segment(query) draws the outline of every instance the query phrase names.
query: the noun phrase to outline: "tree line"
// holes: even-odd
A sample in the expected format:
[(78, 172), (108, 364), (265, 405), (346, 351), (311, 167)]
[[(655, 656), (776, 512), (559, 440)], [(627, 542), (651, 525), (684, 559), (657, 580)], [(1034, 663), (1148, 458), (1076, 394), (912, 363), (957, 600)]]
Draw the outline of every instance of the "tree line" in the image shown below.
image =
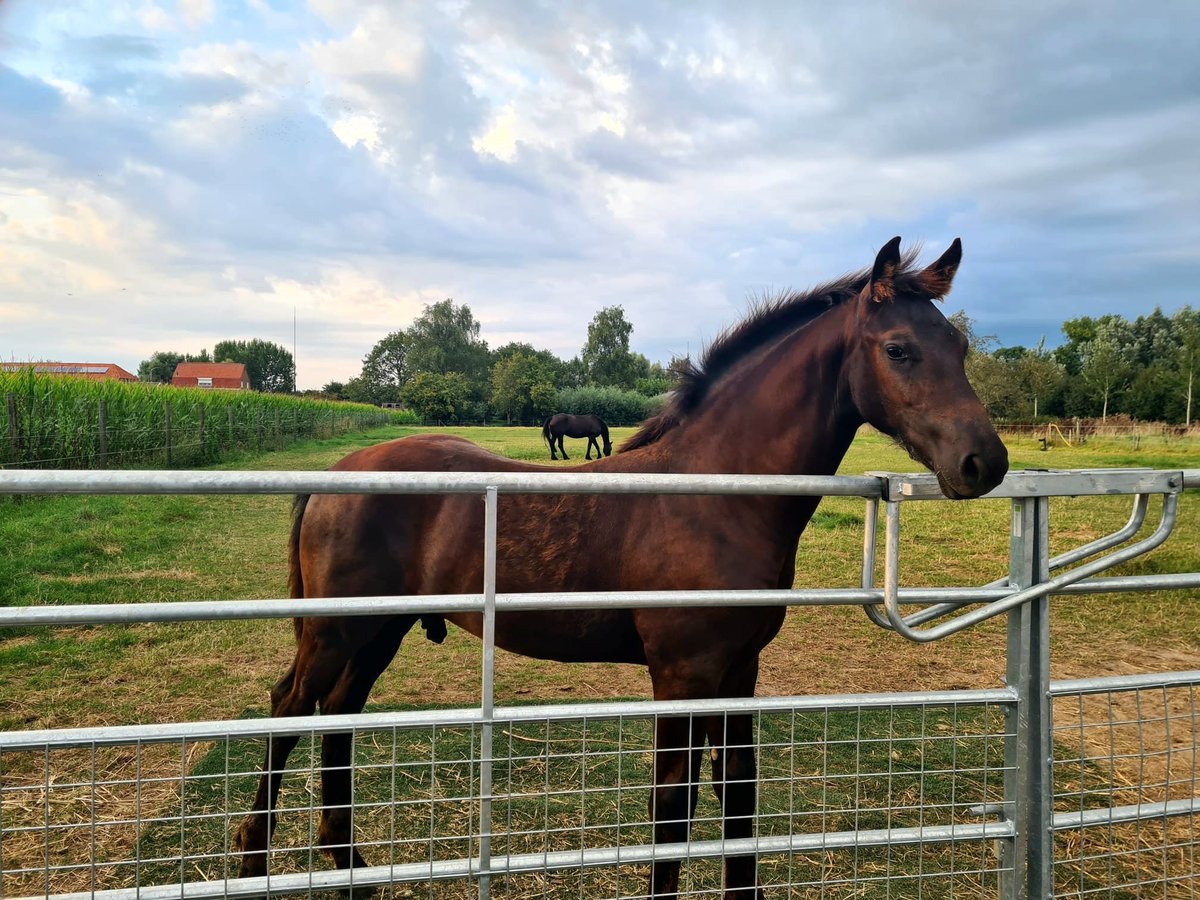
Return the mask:
[(629, 349), (633, 328), (620, 305), (600, 309), (589, 324), (587, 339), (578, 355), (568, 360), (527, 343), (511, 342), (492, 350), (481, 336), (481, 327), (468, 306), (448, 299), (427, 306), (410, 327), (389, 333), (364, 357), (361, 372), (349, 381), (327, 383), (322, 391), (331, 397), (374, 404), (401, 403), (417, 412), (426, 421), (440, 424), (490, 421), (498, 418), (514, 424), (535, 424), (569, 404), (572, 412), (595, 412), (616, 423), (636, 423), (652, 409), (647, 401), (670, 390), (673, 380), (669, 369)]
[[(346, 382), (331, 381), (318, 392), (329, 398), (374, 404), (403, 404), (431, 424), (474, 423), (501, 420), (515, 424), (535, 424), (554, 412), (597, 413), (613, 423), (631, 424), (656, 411), (654, 399), (671, 390), (686, 359), (674, 358), (665, 366), (629, 349), (633, 328), (620, 305), (601, 308), (588, 325), (587, 339), (576, 356), (566, 360), (528, 343), (511, 342), (492, 350), (481, 336), (481, 327), (468, 305), (448, 299), (427, 306), (411, 326), (386, 334), (363, 359), (360, 373)], [(1061, 326), (1064, 342), (1049, 350), (1044, 337), (1036, 346), (999, 346), (995, 336), (982, 334), (963, 310), (949, 318), (968, 338), (967, 374), (990, 415), (1002, 421), (1025, 422), (1064, 417), (1107, 418), (1112, 415), (1191, 426), (1197, 414), (1195, 396), (1200, 363), (1200, 311), (1186, 305), (1169, 316), (1159, 309), (1131, 320), (1117, 314), (1069, 319)], [(244, 362), (254, 390), (276, 393), (295, 392), (293, 355), (278, 344), (259, 340), (222, 342), (197, 354), (157, 352), (138, 366), (140, 380), (168, 383), (178, 362)]]
[(979, 335), (972, 321), (961, 311), (949, 318), (968, 338), (967, 374), (990, 415), (1004, 421), (1025, 421), (1063, 417), (1107, 418), (1119, 413), (1141, 421), (1159, 421), (1191, 427), (1197, 413), (1194, 401), (1197, 376), (1200, 371), (1200, 312), (1188, 305), (1169, 316), (1158, 309), (1130, 321), (1119, 314), (1069, 319), (1061, 326), (1065, 342), (1047, 351), (1044, 337), (1035, 347), (997, 347), (995, 336)]

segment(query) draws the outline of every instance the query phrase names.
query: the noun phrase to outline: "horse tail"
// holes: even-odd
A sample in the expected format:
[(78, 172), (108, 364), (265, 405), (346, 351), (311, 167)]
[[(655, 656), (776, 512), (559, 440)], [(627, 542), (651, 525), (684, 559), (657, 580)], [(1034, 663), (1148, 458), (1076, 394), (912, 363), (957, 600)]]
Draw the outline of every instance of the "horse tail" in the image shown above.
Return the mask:
[[(292, 524), (289, 541), (288, 560), (289, 569), (288, 580), (289, 596), (293, 599), (302, 599), (304, 595), (303, 579), (300, 562), (300, 535), (304, 513), (311, 495), (298, 495), (294, 498), (292, 512)], [(303, 630), (303, 619), (298, 617), (294, 621), (296, 639), (299, 641)]]
[(550, 434), (549, 425), (553, 416), (549, 416), (544, 421), (541, 432), (544, 442), (549, 443), (550, 439)]

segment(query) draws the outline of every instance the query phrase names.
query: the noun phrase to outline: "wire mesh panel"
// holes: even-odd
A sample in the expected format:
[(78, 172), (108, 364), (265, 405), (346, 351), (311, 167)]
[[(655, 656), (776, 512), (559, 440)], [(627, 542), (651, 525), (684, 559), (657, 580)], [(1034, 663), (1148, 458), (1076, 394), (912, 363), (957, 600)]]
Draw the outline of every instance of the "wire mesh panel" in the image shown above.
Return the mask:
[(1193, 672), (1182, 677), (1109, 678), (1054, 687), (1055, 757), (1055, 884), (1058, 897), (1195, 897), (1200, 895), (1200, 718), (1197, 707), (1200, 679)]
[[(999, 865), (991, 841), (978, 840), (979, 806), (1002, 799), (1004, 718), (1000, 705), (928, 704), (915, 700), (890, 706), (774, 709), (747, 714), (743, 733), (732, 714), (681, 719), (703, 741), (708, 734), (727, 747), (699, 747), (689, 756), (683, 780), (698, 792), (691, 845), (684, 845), (681, 889), (692, 897), (721, 893), (722, 812), (712, 782), (713, 758), (745, 748), (758, 758), (757, 801), (751, 811), (753, 837), (765, 843), (758, 865), (758, 882), (774, 896), (820, 897), (995, 896)], [(240, 858), (233, 849), (236, 830), (252, 804), (267, 738), (225, 738), (5, 751), (0, 758), (0, 844), (3, 897), (19, 897), (219, 881), (237, 876)], [(651, 713), (596, 717), (580, 706), (577, 717), (537, 718), (537, 710), (494, 724), (491, 893), (508, 897), (638, 897), (646, 894), (653, 843), (654, 732), (666, 719)], [(268, 866), (278, 890), (327, 895), (307, 874), (332, 868), (323, 850), (345, 844), (349, 833), (323, 829), (322, 777), (349, 783), (340, 810), (368, 867), (392, 866), (384, 885), (389, 896), (475, 897), (480, 828), (480, 726), (405, 726), (393, 724), (353, 732), (353, 768), (322, 772), (321, 735), (302, 734), (284, 772)], [(730, 774), (722, 786), (727, 793), (750, 780)], [(741, 746), (726, 739), (739, 732), (749, 735)]]

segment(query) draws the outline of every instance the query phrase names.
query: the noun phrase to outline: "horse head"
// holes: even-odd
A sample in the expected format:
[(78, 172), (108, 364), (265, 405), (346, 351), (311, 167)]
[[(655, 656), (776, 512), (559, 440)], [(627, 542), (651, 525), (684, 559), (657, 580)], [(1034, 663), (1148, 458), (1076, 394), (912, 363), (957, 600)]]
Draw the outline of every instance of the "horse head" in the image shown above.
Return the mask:
[(934, 303), (948, 292), (961, 259), (961, 243), (957, 238), (943, 255), (925, 269), (906, 270), (899, 251), (900, 237), (893, 238), (879, 251), (869, 279), (853, 302), (856, 307), (848, 318), (846, 373), (852, 399), (864, 420), (897, 441), (919, 462), (935, 473), (945, 496), (957, 499), (978, 497), (999, 485), (1008, 469), (1008, 454), (965, 374), (965, 360), (968, 348), (966, 337), (948, 321)]

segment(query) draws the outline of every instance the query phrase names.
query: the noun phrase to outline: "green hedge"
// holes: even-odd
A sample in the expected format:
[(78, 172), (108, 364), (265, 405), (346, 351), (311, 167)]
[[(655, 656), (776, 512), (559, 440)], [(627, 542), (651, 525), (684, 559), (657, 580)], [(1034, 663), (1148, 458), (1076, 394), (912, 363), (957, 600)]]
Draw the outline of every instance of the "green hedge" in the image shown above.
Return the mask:
[(579, 415), (596, 414), (611, 426), (622, 426), (635, 425), (659, 412), (663, 405), (663, 397), (647, 397), (634, 391), (627, 391), (611, 387), (578, 387), (559, 391), (558, 396), (559, 411)]
[[(15, 373), (0, 373), (0, 466), (55, 468), (117, 468), (148, 465), (184, 467), (214, 462), (233, 452), (276, 450), (294, 441), (389, 424), (409, 424), (416, 419), (411, 413), (385, 410), (370, 405), (314, 400), (254, 392), (184, 388), (40, 375), (28, 370)], [(101, 433), (100, 416), (103, 407), (105, 423)]]

